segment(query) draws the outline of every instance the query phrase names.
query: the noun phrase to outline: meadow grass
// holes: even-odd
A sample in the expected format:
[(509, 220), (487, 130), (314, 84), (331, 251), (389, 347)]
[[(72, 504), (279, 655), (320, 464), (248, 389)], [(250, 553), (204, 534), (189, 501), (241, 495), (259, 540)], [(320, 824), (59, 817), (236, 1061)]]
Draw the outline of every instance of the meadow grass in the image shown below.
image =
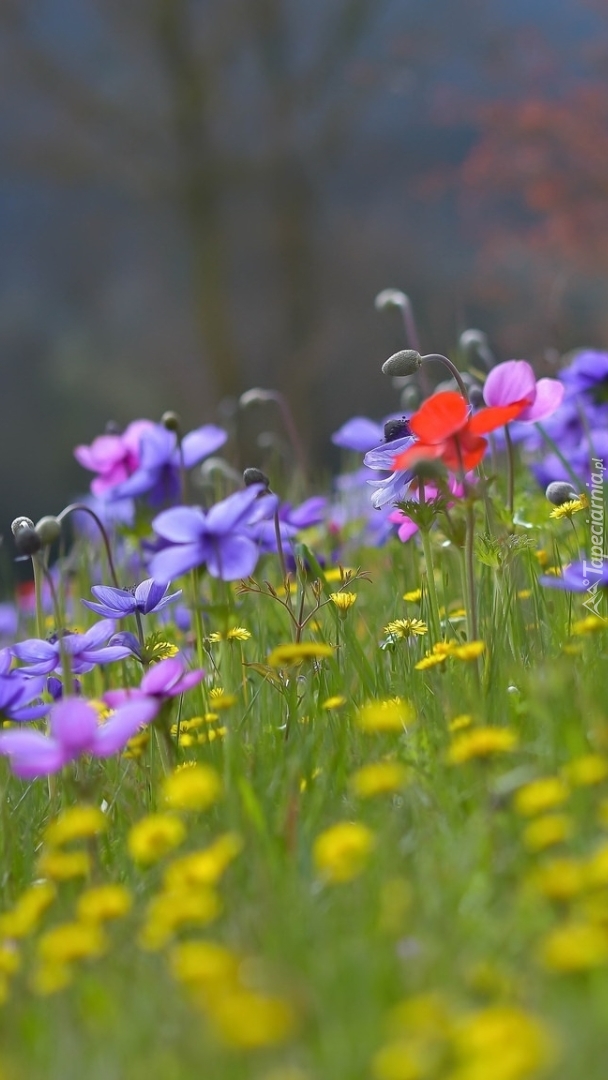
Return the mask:
[[(529, 1077), (604, 1080), (608, 983), (608, 723), (606, 677), (607, 623), (584, 609), (584, 597), (540, 587), (540, 566), (564, 566), (585, 547), (586, 515), (556, 521), (522, 469), (516, 501), (521, 525), (506, 521), (500, 480), (473, 503), (478, 646), (466, 640), (467, 603), (458, 508), (427, 535), (435, 570), (429, 571), (419, 540), (360, 548), (357, 522), (348, 525), (342, 554), (332, 557), (332, 538), (320, 527), (297, 544), (290, 609), (304, 629), (295, 631), (276, 555), (266, 556), (247, 583), (224, 583), (197, 571), (178, 582), (198, 614), (189, 632), (147, 615), (143, 621), (157, 660), (178, 648), (194, 667), (202, 657), (206, 680), (165, 705), (154, 727), (164, 724), (172, 746), (148, 730), (112, 759), (82, 758), (51, 780), (21, 781), (1, 758), (0, 1080), (186, 1080), (200, 1076), (223, 1080), (517, 1080)], [(86, 597), (99, 576), (97, 547), (84, 537), (74, 547), (62, 586), (69, 597)], [(130, 659), (81, 676), (83, 693), (97, 699), (112, 686), (138, 685), (142, 667)], [(137, 547), (136, 533), (124, 530), (119, 547), (125, 557)], [(85, 807), (102, 808), (102, 820), (87, 824)], [(429, 572), (434, 574), (438, 612), (430, 608)], [(123, 888), (90, 898), (91, 890), (107, 883)], [(83, 609), (74, 616), (82, 628), (95, 620)]]

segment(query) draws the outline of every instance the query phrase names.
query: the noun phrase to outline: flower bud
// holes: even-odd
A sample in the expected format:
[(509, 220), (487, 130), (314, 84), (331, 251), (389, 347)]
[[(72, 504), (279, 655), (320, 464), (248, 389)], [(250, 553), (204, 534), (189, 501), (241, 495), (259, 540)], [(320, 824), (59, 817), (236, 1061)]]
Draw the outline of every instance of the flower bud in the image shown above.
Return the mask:
[(252, 388), (241, 395), (239, 399), (239, 407), (246, 408), (254, 404), (264, 404), (270, 401), (273, 401), (277, 398), (275, 392), (266, 390), (259, 388)]
[(564, 481), (556, 481), (549, 484), (545, 493), (547, 500), (556, 506), (560, 506), (570, 501), (579, 498), (578, 494), (570, 482)]
[(376, 310), (381, 311), (388, 307), (403, 307), (407, 302), (408, 297), (401, 291), (396, 289), (388, 288), (379, 293), (376, 297), (374, 303)]
[(53, 516), (44, 516), (36, 523), (35, 530), (41, 542), (42, 546), (49, 546), (57, 540), (58, 540), (61, 534), (61, 525), (57, 518)]
[(257, 484), (263, 484), (266, 489), (269, 489), (270, 485), (269, 478), (260, 469), (252, 467), (244, 469), (243, 476), (243, 481), (246, 487), (247, 487)]
[(489, 345), (488, 337), (484, 332), (476, 329), (468, 329), (461, 334), (459, 340), (459, 347), (469, 365), (477, 368), (484, 372), (489, 372), (494, 363), (494, 357)]
[(399, 351), (387, 359), (382, 366), (382, 372), (386, 375), (397, 377), (401, 377), (414, 374), (421, 367), (422, 361), (422, 357), (417, 351), (408, 349)]
[(181, 429), (181, 417), (174, 411), (169, 410), (164, 412), (160, 420), (161, 425), (165, 427), (168, 430), (178, 433)]
[(21, 527), (14, 533), (15, 545), (20, 556), (32, 556), (36, 554), (41, 550), (42, 544), (40, 539), (33, 526), (26, 525)]

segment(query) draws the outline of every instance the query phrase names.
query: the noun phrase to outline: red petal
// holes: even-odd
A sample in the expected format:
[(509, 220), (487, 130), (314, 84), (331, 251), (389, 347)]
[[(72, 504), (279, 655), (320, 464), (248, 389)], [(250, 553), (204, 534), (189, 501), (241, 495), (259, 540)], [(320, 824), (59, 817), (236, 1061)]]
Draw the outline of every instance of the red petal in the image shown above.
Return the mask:
[(469, 471), (475, 468), (482, 460), (488, 445), (487, 440), (477, 436), (472, 436), (467, 432), (461, 436), (457, 436), (450, 439), (443, 455), (443, 462), (450, 471), (459, 473)]
[(468, 413), (468, 407), (462, 396), (455, 392), (447, 391), (438, 393), (427, 399), (418, 411), (410, 418), (410, 426), (413, 433), (423, 442), (432, 444), (441, 442), (463, 428), (467, 421)]
[(468, 431), (475, 435), (482, 435), (505, 425), (516, 418), (529, 404), (529, 400), (525, 399), (506, 406), (490, 407), (483, 409), (470, 419), (468, 426)]
[(426, 460), (433, 460), (441, 457), (445, 448), (445, 444), (427, 445), (420, 443), (403, 452), (395, 457), (392, 464), (393, 469), (398, 470), (407, 469), (412, 467), (419, 462)]

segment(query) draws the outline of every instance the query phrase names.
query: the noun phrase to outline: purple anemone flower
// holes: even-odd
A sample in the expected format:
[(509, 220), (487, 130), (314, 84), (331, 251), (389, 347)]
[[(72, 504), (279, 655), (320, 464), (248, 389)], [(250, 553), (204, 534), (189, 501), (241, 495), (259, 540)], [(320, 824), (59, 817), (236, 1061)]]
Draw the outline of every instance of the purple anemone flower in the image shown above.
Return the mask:
[(147, 494), (152, 502), (159, 503), (173, 500), (178, 496), (180, 485), (179, 473), (182, 462), (185, 469), (190, 469), (215, 452), (226, 442), (228, 436), (224, 430), (214, 425), (206, 425), (187, 434), (181, 442), (181, 454), (176, 433), (159, 424), (154, 424), (142, 434), (138, 466), (128, 478), (113, 489), (112, 498), (131, 498)]
[(600, 393), (608, 389), (608, 353), (592, 350), (584, 350), (576, 355), (570, 364), (560, 372), (560, 377), (566, 388), (567, 396), (583, 393)]
[(155, 700), (158, 705), (171, 698), (182, 694), (202, 681), (206, 673), (202, 670), (186, 670), (183, 661), (180, 657), (174, 656), (159, 662), (151, 667), (143, 677), (139, 688), (110, 690), (104, 694), (103, 699), (111, 707), (119, 706), (129, 700), (146, 698)]
[(91, 483), (91, 491), (94, 496), (101, 497), (113, 491), (116, 486), (127, 479), (138, 467), (142, 434), (155, 426), (151, 420), (138, 420), (133, 422), (120, 434), (105, 434), (96, 438), (90, 446), (80, 445), (75, 448), (74, 455), (79, 463), (85, 468), (98, 474)]
[(393, 462), (396, 456), (414, 444), (416, 440), (412, 435), (406, 435), (399, 438), (387, 441), (367, 452), (364, 458), (364, 463), (369, 469), (386, 474), (381, 480), (368, 480), (367, 484), (373, 488), (372, 504), (375, 509), (379, 509), (403, 499), (414, 474), (408, 470), (394, 470)]
[(61, 671), (62, 648), (69, 660), (74, 674), (81, 674), (91, 671), (95, 665), (125, 659), (132, 655), (132, 650), (124, 645), (106, 644), (115, 632), (115, 622), (111, 620), (101, 620), (83, 634), (77, 633), (65, 632), (62, 637), (49, 641), (41, 639), (30, 639), (12, 646), (10, 651), (22, 664), (21, 671), (30, 675), (47, 675), (54, 671)]
[(597, 589), (608, 589), (608, 561), (604, 559), (600, 560), (594, 559), (588, 561), (584, 559), (575, 562), (564, 568), (561, 575), (544, 575), (539, 578), (540, 585), (565, 591), (581, 593), (589, 592), (594, 594)]
[(561, 404), (564, 394), (564, 385), (558, 379), (544, 378), (537, 381), (531, 366), (526, 360), (511, 360), (497, 365), (490, 371), (483, 388), (484, 400), (489, 407), (507, 406), (525, 400), (529, 403), (518, 416), (518, 422), (531, 423), (541, 421), (552, 415)]
[(161, 512), (152, 522), (153, 529), (169, 545), (152, 556), (150, 568), (154, 579), (167, 582), (197, 567), (205, 565), (210, 575), (228, 581), (248, 577), (253, 573), (258, 557), (258, 546), (248, 534), (247, 525), (253, 507), (262, 490), (262, 485), (253, 485), (243, 491), (239, 491), (204, 511), (199, 507), (181, 506)]
[(156, 582), (153, 578), (148, 578), (133, 589), (120, 589), (103, 586), (92, 586), (91, 591), (96, 598), (97, 604), (86, 600), (82, 601), (85, 606), (104, 618), (119, 619), (136, 613), (145, 615), (162, 610), (168, 604), (177, 599), (182, 593), (181, 589), (167, 596), (167, 585)]
[(105, 758), (119, 753), (142, 726), (153, 720), (160, 707), (155, 699), (142, 697), (124, 704), (104, 723), (100, 724), (96, 710), (82, 698), (66, 697), (51, 708), (49, 720), (49, 735), (29, 730), (12, 730), (0, 732), (0, 753), (8, 756), (14, 773), (24, 779), (33, 779), (54, 773), (84, 754)]
[(38, 698), (45, 688), (45, 681), (43, 677), (29, 677), (18, 670), (11, 669), (12, 657), (9, 649), (5, 649), (0, 652), (0, 716), (17, 722), (34, 720), (46, 715), (50, 708), (49, 704), (43, 703), (31, 704), (34, 698)]

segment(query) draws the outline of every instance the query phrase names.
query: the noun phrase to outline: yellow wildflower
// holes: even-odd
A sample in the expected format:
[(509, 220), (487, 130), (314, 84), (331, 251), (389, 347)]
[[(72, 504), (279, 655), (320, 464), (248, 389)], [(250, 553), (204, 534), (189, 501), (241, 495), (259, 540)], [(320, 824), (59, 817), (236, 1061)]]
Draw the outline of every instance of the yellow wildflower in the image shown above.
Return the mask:
[(321, 704), (321, 708), (325, 710), (332, 710), (340, 708), (345, 704), (347, 699), (342, 695), (335, 695), (328, 698)]
[(185, 840), (186, 832), (184, 824), (178, 817), (168, 814), (151, 814), (137, 822), (131, 829), (128, 835), (128, 846), (130, 854), (136, 862), (146, 865), (153, 864), (174, 848), (180, 845)]
[(460, 714), (452, 719), (448, 725), (448, 730), (452, 733), (472, 726), (473, 720), (472, 716), (469, 714)]
[(584, 635), (608, 628), (608, 620), (593, 613), (582, 619), (574, 621), (572, 625), (572, 635)]
[(107, 941), (104, 933), (97, 924), (75, 921), (58, 924), (42, 934), (37, 943), (37, 951), (42, 961), (48, 963), (68, 964), (77, 960), (100, 956), (107, 949)]
[(150, 739), (150, 735), (149, 731), (145, 730), (132, 737), (128, 742), (125, 750), (123, 756), (130, 759), (136, 759), (141, 756)]
[(47, 996), (61, 991), (67, 987), (73, 979), (74, 975), (72, 967), (67, 964), (49, 962), (45, 962), (38, 965), (33, 971), (29, 981), (32, 992), (39, 996)]
[(6, 942), (0, 946), (0, 976), (9, 976), (13, 974), (19, 969), (21, 961), (19, 953), (13, 943)]
[(475, 728), (465, 731), (453, 739), (447, 754), (447, 759), (450, 764), (462, 764), (473, 759), (490, 757), (500, 753), (511, 752), (518, 746), (518, 739), (516, 733), (506, 728), (488, 726)]
[(407, 602), (417, 603), (421, 601), (422, 597), (422, 590), (419, 588), (414, 590), (407, 592), (403, 595), (403, 599)]
[(601, 927), (585, 921), (574, 921), (557, 927), (548, 933), (540, 944), (539, 958), (544, 967), (557, 973), (570, 973), (583, 971), (605, 965), (608, 961), (608, 934)]
[(0, 915), (0, 937), (21, 938), (28, 936), (36, 929), (44, 913), (56, 896), (55, 886), (50, 882), (46, 881), (31, 886), (23, 892), (12, 909)]
[(191, 852), (175, 860), (168, 865), (164, 873), (163, 882), (165, 890), (169, 892), (192, 889), (201, 885), (212, 885), (217, 883), (230, 864), (242, 851), (243, 843), (240, 837), (235, 832), (228, 832), (219, 837), (208, 847), (198, 851)]
[(530, 853), (540, 851), (569, 839), (573, 831), (572, 819), (564, 814), (545, 814), (529, 823), (523, 831), (523, 844)]
[(486, 649), (484, 641), (471, 641), (458, 646), (454, 646), (451, 651), (450, 655), (458, 659), (465, 661), (477, 659)]
[(359, 709), (356, 720), (358, 727), (364, 732), (401, 732), (407, 725), (412, 723), (415, 719), (413, 707), (409, 702), (399, 698), (375, 700), (368, 702)]
[(221, 912), (221, 901), (216, 892), (210, 888), (200, 887), (195, 890), (187, 891), (164, 891), (152, 897), (146, 909), (146, 918), (138, 940), (141, 947), (151, 952), (163, 947), (178, 929), (187, 926), (203, 927), (217, 919)]
[(584, 866), (575, 858), (562, 857), (549, 860), (540, 865), (528, 878), (528, 884), (536, 891), (550, 900), (561, 902), (569, 901), (580, 893), (585, 884)]
[(432, 1065), (433, 1059), (426, 1044), (422, 1041), (410, 1037), (394, 1040), (381, 1047), (374, 1056), (371, 1063), (371, 1069), (374, 1080), (425, 1080), (430, 1074), (429, 1069)]
[(120, 884), (109, 883), (90, 888), (81, 893), (77, 903), (77, 914), (80, 921), (86, 923), (98, 923), (122, 917), (130, 911), (133, 901), (132, 895), (126, 887)]
[(527, 588), (518, 590), (517, 595), (517, 599), (524, 600), (529, 598), (532, 594), (532, 590)]
[(341, 616), (345, 616), (348, 611), (355, 603), (357, 599), (357, 594), (352, 592), (345, 591), (341, 592), (334, 592), (329, 595), (330, 600), (338, 610)]
[(339, 582), (343, 584), (357, 572), (353, 568), (337, 567), (326, 569), (324, 572), (325, 582), (330, 583)]
[(561, 778), (551, 776), (536, 779), (521, 787), (516, 793), (514, 799), (514, 808), (517, 813), (523, 816), (531, 816), (551, 810), (563, 804), (569, 796), (569, 789)]
[(153, 645), (151, 652), (148, 652), (148, 661), (151, 663), (156, 663), (160, 661), (177, 655), (179, 651), (177, 646), (173, 643), (165, 641), (160, 641)]
[(549, 561), (549, 556), (548, 552), (544, 549), (540, 549), (533, 552), (538, 562), (541, 569), (545, 569), (548, 565)]
[(209, 695), (213, 710), (218, 711), (230, 708), (236, 703), (237, 699), (234, 694), (227, 694), (222, 687), (217, 687), (210, 690)]
[(51, 851), (42, 851), (37, 863), (37, 871), (40, 877), (61, 881), (65, 881), (79, 877), (85, 877), (89, 874), (91, 866), (90, 854), (86, 851)]
[(421, 636), (428, 633), (428, 627), (421, 619), (398, 619), (390, 622), (385, 626), (383, 632), (399, 640), (405, 640), (412, 636)]
[(47, 826), (44, 835), (44, 843), (50, 847), (59, 847), (75, 840), (86, 839), (105, 831), (108, 823), (107, 818), (100, 809), (87, 805), (78, 805), (65, 810)]
[(454, 643), (442, 641), (444, 642), (437, 642), (433, 647), (415, 666), (415, 670), (425, 670), (436, 665), (443, 664), (452, 653)]
[(349, 783), (354, 794), (361, 798), (366, 798), (381, 794), (392, 793), (402, 788), (407, 781), (409, 773), (407, 768), (398, 762), (388, 761), (381, 761), (364, 766), (355, 772), (351, 777)]
[(186, 769), (178, 769), (164, 779), (162, 787), (162, 793), (165, 805), (174, 810), (181, 811), (205, 811), (222, 796), (222, 781), (216, 770), (207, 764), (198, 764)]
[(239, 958), (223, 945), (212, 941), (202, 940), (180, 942), (173, 946), (169, 954), (169, 964), (173, 978), (189, 987), (204, 987), (213, 989), (219, 985), (236, 981), (239, 965)]
[(568, 782), (574, 786), (591, 786), (602, 783), (608, 776), (608, 759), (598, 754), (588, 754), (572, 760), (564, 766), (562, 771)]
[(215, 632), (210, 634), (208, 640), (214, 643), (220, 642), (223, 640), (230, 642), (234, 641), (238, 641), (242, 642), (251, 639), (251, 633), (245, 628), (240, 626), (229, 629), (224, 635), (220, 632)]
[(456, 1080), (491, 1080), (525, 1080), (550, 1063), (554, 1055), (554, 1046), (549, 1032), (539, 1020), (516, 1006), (506, 1005), (492, 1005), (466, 1016), (458, 1022), (454, 1037), (454, 1045), (460, 1065), (451, 1076)]
[(587, 886), (591, 888), (602, 888), (608, 886), (608, 844), (604, 843), (597, 848), (586, 861), (585, 866), (585, 878)]
[(341, 883), (350, 881), (361, 873), (365, 867), (374, 845), (374, 835), (369, 828), (361, 823), (353, 822), (342, 822), (328, 828), (316, 838), (313, 849), (313, 857), (317, 871), (330, 883)]
[(582, 495), (577, 498), (570, 500), (554, 508), (550, 513), (550, 518), (555, 519), (560, 519), (565, 517), (572, 518), (573, 514), (588, 508), (589, 504), (587, 497)]
[(275, 647), (269, 655), (267, 661), (269, 666), (279, 668), (301, 663), (304, 659), (319, 660), (333, 657), (333, 650), (331, 646), (320, 642), (306, 642), (304, 643), (288, 643)]
[(275, 1045), (284, 1041), (292, 1034), (295, 1027), (295, 1015), (291, 1006), (280, 998), (237, 987), (228, 989), (221, 993), (210, 995), (206, 1011), (209, 1018), (221, 1039), (230, 1046), (245, 1050), (255, 1049)]

